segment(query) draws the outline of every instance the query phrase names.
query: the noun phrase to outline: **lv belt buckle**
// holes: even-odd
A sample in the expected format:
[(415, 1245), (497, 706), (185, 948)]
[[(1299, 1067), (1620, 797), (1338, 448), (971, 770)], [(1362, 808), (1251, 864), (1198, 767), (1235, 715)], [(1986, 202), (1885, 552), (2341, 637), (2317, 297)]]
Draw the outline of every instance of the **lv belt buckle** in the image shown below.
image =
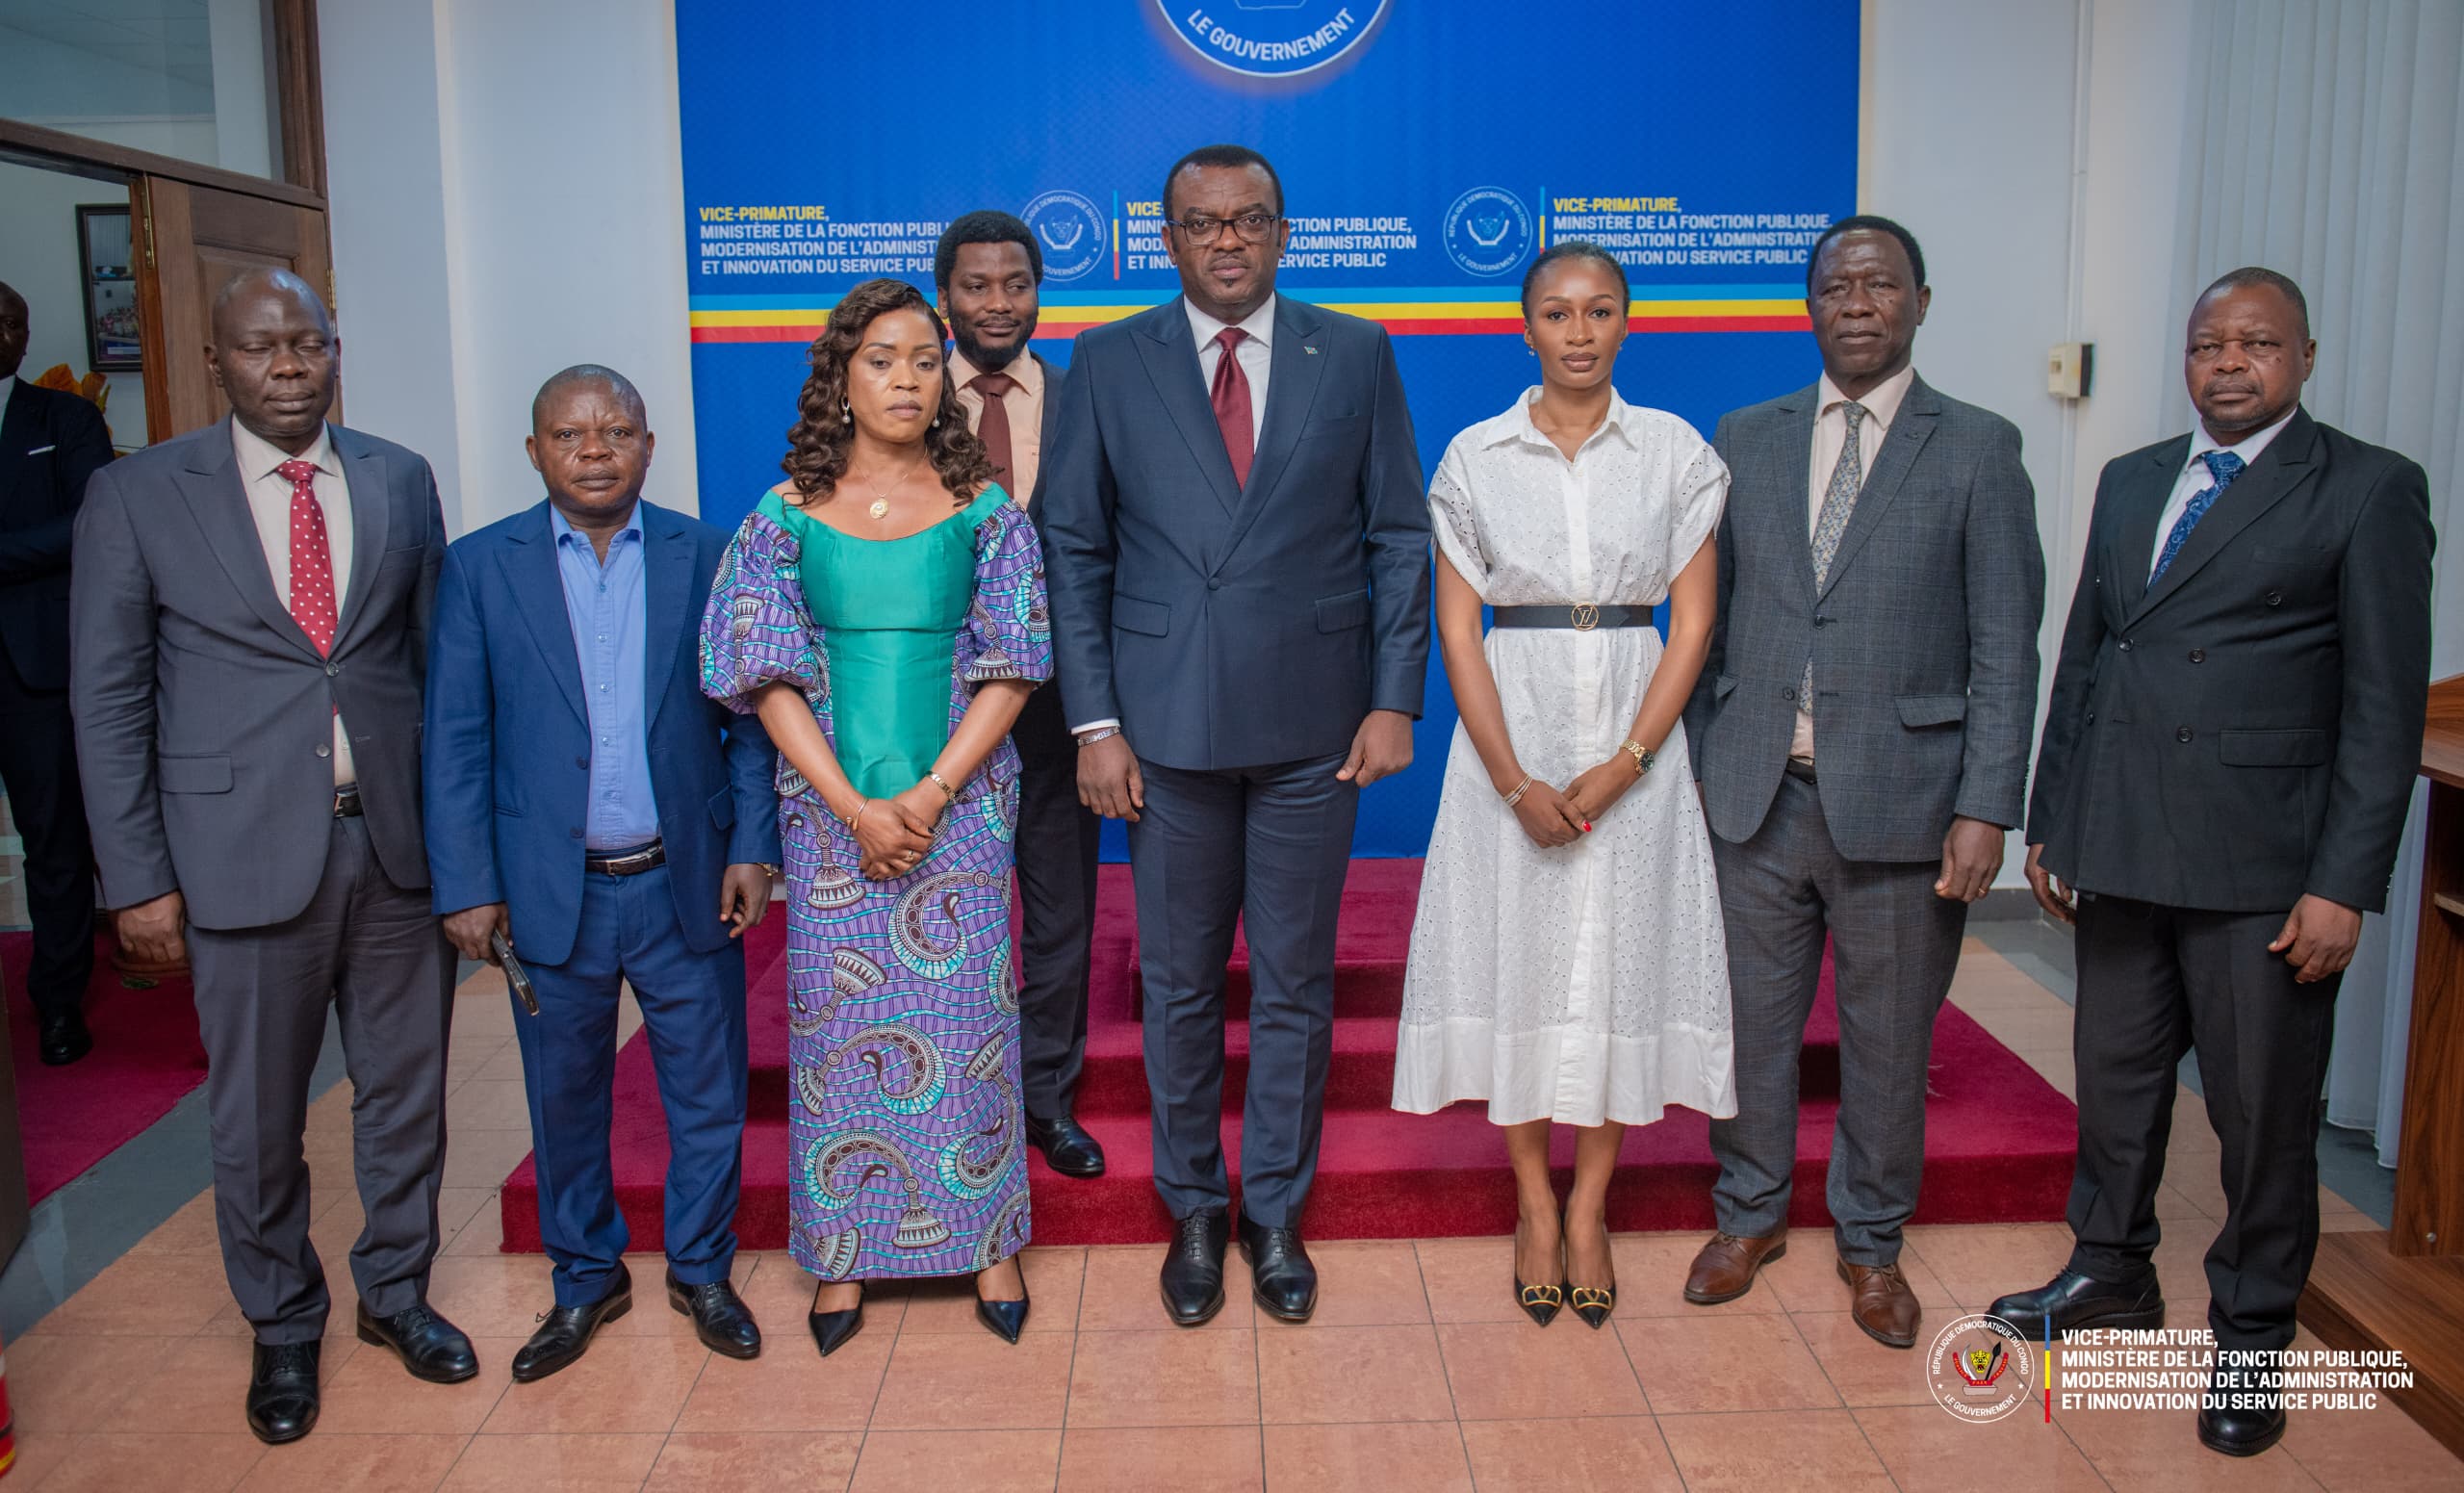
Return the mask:
[(1575, 631), (1585, 632), (1592, 631), (1598, 626), (1600, 618), (1599, 608), (1595, 604), (1576, 604), (1571, 609), (1571, 625)]

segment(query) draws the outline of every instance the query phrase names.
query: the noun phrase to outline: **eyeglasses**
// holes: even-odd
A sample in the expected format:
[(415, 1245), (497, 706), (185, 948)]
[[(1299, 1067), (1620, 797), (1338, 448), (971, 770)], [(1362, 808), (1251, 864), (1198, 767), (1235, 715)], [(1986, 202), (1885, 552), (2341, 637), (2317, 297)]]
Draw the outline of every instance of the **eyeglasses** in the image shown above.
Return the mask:
[(1242, 241), (1250, 244), (1265, 243), (1274, 227), (1281, 219), (1278, 215), (1249, 214), (1236, 218), (1225, 219), (1200, 215), (1189, 215), (1179, 219), (1166, 219), (1168, 224), (1180, 230), (1182, 234), (1194, 243), (1212, 243), (1218, 241), (1227, 223), (1233, 227)]

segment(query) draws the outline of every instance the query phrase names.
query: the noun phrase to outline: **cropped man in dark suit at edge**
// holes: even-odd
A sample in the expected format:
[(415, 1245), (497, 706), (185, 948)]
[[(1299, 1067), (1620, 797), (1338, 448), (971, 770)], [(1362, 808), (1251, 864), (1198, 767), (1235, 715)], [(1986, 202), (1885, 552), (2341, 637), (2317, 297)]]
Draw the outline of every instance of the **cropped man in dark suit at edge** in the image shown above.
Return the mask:
[(351, 1083), (353, 1168), (367, 1222), (351, 1252), (358, 1336), (398, 1355), (416, 1378), (455, 1383), (478, 1373), (472, 1343), (424, 1300), (436, 1247), (453, 962), (430, 905), (421, 817), (421, 715), (428, 622), (445, 544), (441, 502), (428, 462), (402, 447), (326, 421), (338, 388), (339, 342), (318, 294), (287, 270), (246, 269), (214, 301), (206, 361), (231, 417), (108, 465), (92, 480), (76, 528), (71, 671), (80, 768), (104, 891), (123, 945), (145, 961), (189, 960), (205, 1051), (216, 1220), (227, 1279), (256, 1339), (245, 1410), (251, 1431), (270, 1444), (296, 1440), (315, 1427), (329, 1292), (310, 1233), (310, 1178), (302, 1151), (309, 1084), (333, 1012)]
[(2202, 1444), (2228, 1454), (2256, 1455), (2282, 1436), (2285, 1411), (2268, 1353), (2289, 1347), (2319, 1234), (2316, 1153), (2336, 992), (2367, 912), (2383, 910), (2422, 743), (2431, 640), (2432, 532), (2422, 468), (2315, 421), (2298, 404), (2316, 357), (2304, 297), (2291, 279), (2248, 267), (2220, 277), (2193, 307), (2184, 362), (2198, 429), (2112, 460), (2103, 471), (2047, 712), (2027, 832), (2029, 881), (2046, 913), (2076, 927), (2078, 1159), (2068, 1208), (2075, 1251), (2051, 1283), (1991, 1303), (2033, 1341), (2077, 1328), (2161, 1326), (2166, 1307), (2151, 1262), (2179, 1058), (2194, 1048), (2208, 1115), (2219, 1137), (2226, 1216), (2204, 1260), (2219, 1359), (2195, 1424)]
[(1317, 1164), (1332, 1037), (1334, 939), (1361, 786), (1407, 766), (1423, 696), (1429, 628), (1430, 528), (1408, 409), (1388, 334), (1379, 325), (1277, 296), (1273, 279), (1289, 233), (1280, 180), (1262, 155), (1238, 144), (1194, 150), (1167, 173), (1165, 230), (1183, 293), (1166, 304), (1078, 337), (1044, 485), (1044, 538), (1059, 684), (1078, 749), (1081, 796), (1103, 815), (1127, 819), (1138, 903), (1157, 1189), (1176, 1223), (1159, 1283), (1169, 1320), (1186, 1327), (1209, 1321), (1224, 1304), (1222, 1262), (1233, 1229), (1221, 1124), (1225, 969), (1237, 918), (1245, 920), (1252, 958), (1251, 1055), (1242, 1125), (1241, 1243), (1259, 1305), (1287, 1322), (1310, 1317), (1319, 1284), (1298, 1229)]
[(1864, 215), (1835, 223), (1811, 250), (1807, 299), (1823, 371), (1814, 386), (1724, 416), (1713, 440), (1732, 477), (1719, 536), (1719, 608), (1710, 653), (1686, 713), (1718, 869), (1733, 994), (1738, 1115), (1710, 1124), (1718, 1230), (1697, 1254), (1682, 1290), (1689, 1302), (1712, 1305), (1746, 1294), (1761, 1265), (1784, 1250), (1797, 1142), (1800, 1056), (1828, 938), (1836, 976), (1841, 1095), (1825, 1186), (1840, 1274), (1859, 1328), (1886, 1347), (1913, 1347), (1922, 1311), (1897, 1262), (1922, 1180), (1931, 1034), (1957, 966), (1968, 907), (1989, 888), (2021, 812), (2037, 685), (2044, 570), (2018, 431), (2002, 416), (1944, 396), (1915, 374), (1912, 348), (1930, 303), (1921, 250), (1904, 226)]
[(68, 688), (70, 559), (74, 526), (89, 478), (114, 455), (108, 427), (94, 404), (73, 394), (36, 387), (15, 376), (27, 352), (30, 308), (13, 287), (0, 287), (0, 777), (23, 848), (27, 905), (35, 941), (26, 992), (39, 1018), (39, 1058), (57, 1067), (82, 1059), (93, 1045), (81, 1008), (93, 967), (94, 864), (77, 771)]
[[(1020, 989), (1021, 1077), (1028, 1136), (1056, 1172), (1074, 1177), (1100, 1176), (1106, 1165), (1102, 1145), (1073, 1116), (1074, 1092), (1084, 1061), (1101, 818), (1079, 800), (1076, 746), (1064, 718), (1061, 688), (1049, 682), (1032, 693), (1011, 734), (1022, 765), (1020, 807), (1014, 845), (1022, 919)], [(1009, 213), (979, 210), (953, 220), (936, 247), (936, 294), (956, 348), (948, 373), (971, 427), (987, 447), (1001, 484), (1040, 526), (1042, 457), (1053, 449), (1064, 373), (1028, 348), (1039, 320), (1041, 254), (1027, 224)]]
[(664, 1211), (665, 1296), (713, 1351), (743, 1360), (760, 1352), (758, 1326), (731, 1283), (749, 1083), (744, 932), (763, 918), (781, 852), (773, 748), (757, 718), (734, 715), (701, 692), (698, 621), (727, 539), (717, 528), (642, 500), (655, 444), (639, 392), (607, 367), (579, 364), (551, 376), (535, 396), (527, 451), (547, 489), (547, 500), (454, 543), (439, 579), (426, 718), (425, 784), (435, 906), (464, 958), (495, 960), (490, 935), (502, 935), (531, 974), (539, 1011), (515, 1015), (537, 1162), (541, 1237), (553, 1261), (553, 1305), (510, 1365), (516, 1382), (537, 1381), (578, 1361), (601, 1326), (629, 1311), (629, 1233), (615, 1196), (609, 1145), (620, 994), (629, 985), (643, 1015), (671, 1145)]

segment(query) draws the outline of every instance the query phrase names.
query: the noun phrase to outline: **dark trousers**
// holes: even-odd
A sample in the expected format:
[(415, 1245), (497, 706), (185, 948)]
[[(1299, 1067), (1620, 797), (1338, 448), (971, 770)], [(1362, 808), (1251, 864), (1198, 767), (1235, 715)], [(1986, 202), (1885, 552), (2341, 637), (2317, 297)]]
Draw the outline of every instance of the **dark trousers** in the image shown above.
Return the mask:
[(1760, 830), (1741, 845), (1713, 837), (1732, 980), (1738, 1113), (1709, 1125), (1710, 1144), (1721, 1170), (1713, 1194), (1718, 1227), (1740, 1238), (1767, 1236), (1785, 1223), (1797, 1153), (1800, 1063), (1805, 1028), (1816, 996), (1826, 936), (1832, 948), (1840, 1031), (1840, 1093), (1825, 1195), (1840, 1257), (1867, 1267), (1894, 1263), (1919, 1194), (1924, 1157), (1925, 1100), (1933, 1026), (1956, 969), (1967, 906), (1934, 894), (1939, 862), (1854, 862), (1841, 856), (1831, 838), (1815, 784), (1785, 776)]
[(38, 1014), (49, 1017), (79, 1011), (94, 966), (94, 867), (76, 760), (67, 691), (31, 689), (0, 648), (0, 777), (23, 848), (27, 902), (34, 942), (26, 993)]
[(2194, 1048), (2209, 1119), (2220, 1140), (2226, 1219), (2205, 1256), (2211, 1327), (2221, 1349), (2272, 1350), (2290, 1347), (2319, 1232), (2317, 1144), (2339, 977), (2300, 986), (2281, 956), (2267, 951), (2288, 914), (2202, 912), (2083, 894), (2076, 935), (2077, 992), (2074, 1031), (2080, 1145), (2067, 1216), (2077, 1241), (2071, 1267), (2096, 1279), (2123, 1283), (2144, 1273), (2160, 1235), (2153, 1203), (2163, 1174), (2181, 1056)]
[(1048, 683), (1032, 693), (1012, 733), (1022, 765), (1020, 807), (1014, 848), (1022, 914), (1020, 991), (1021, 1077), (1026, 1113), (1049, 1120), (1070, 1114), (1085, 1053), (1101, 818), (1080, 803), (1077, 786), (1077, 747), (1064, 718), (1058, 688)]
[(1261, 1226), (1297, 1226), (1317, 1165), (1332, 1035), (1334, 940), (1357, 805), (1358, 789), (1337, 780), (1341, 755), (1249, 769), (1189, 772), (1142, 761), (1146, 805), (1129, 832), (1140, 923), (1144, 1054), (1150, 1092), (1157, 1188), (1175, 1218), (1228, 1205), (1230, 1192), (1220, 1135), (1226, 965), (1238, 918), (1245, 923), (1251, 969), (1250, 1055), (1242, 1130), (1242, 1210)]
[(188, 929), (187, 940), (204, 1046), (218, 1226), (229, 1284), (261, 1342), (317, 1341), (323, 1330), (330, 1301), (321, 1262), (309, 1239), (310, 1181), (302, 1149), (308, 1088), (324, 1035), (329, 1003), (339, 1018), (352, 1098), (354, 1172), (366, 1221), (349, 1261), (359, 1298), (382, 1317), (423, 1300), (437, 1242), (437, 1201), (446, 1135), (444, 1095), (453, 964), (427, 891), (399, 888), (386, 878), (371, 848), (363, 818), (334, 819), (323, 875), (307, 909), (282, 925), (234, 930)]
[(604, 1296), (630, 1238), (614, 1193), (610, 1137), (619, 991), (629, 983), (643, 1016), (668, 1130), (671, 1157), (666, 1178), (664, 1249), (679, 1279), (692, 1285), (727, 1279), (733, 1262), (748, 1081), (745, 960), (740, 941), (706, 954), (685, 943), (666, 866), (636, 875), (586, 874), (574, 953), (562, 965), (527, 965), (541, 1010), (536, 1017), (515, 1009), (533, 1134), (543, 1244), (554, 1263), (553, 1293), (559, 1305), (587, 1305)]

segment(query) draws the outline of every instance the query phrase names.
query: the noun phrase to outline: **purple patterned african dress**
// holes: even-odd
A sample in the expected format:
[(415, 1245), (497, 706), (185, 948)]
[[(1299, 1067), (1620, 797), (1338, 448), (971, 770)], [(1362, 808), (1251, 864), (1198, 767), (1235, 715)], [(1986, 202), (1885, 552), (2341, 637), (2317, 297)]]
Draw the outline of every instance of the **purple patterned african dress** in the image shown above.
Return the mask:
[[(1031, 1237), (1019, 1073), (1019, 1017), (1009, 926), (1019, 759), (1006, 738), (952, 804), (925, 859), (907, 876), (882, 883), (861, 878), (857, 841), (782, 755), (778, 784), (788, 891), (791, 1249), (801, 1266), (829, 1280), (976, 1273), (1015, 1253)], [(703, 687), (740, 712), (773, 681), (799, 688), (859, 791), (882, 799), (918, 783), (984, 682), (1049, 678), (1050, 639), (1038, 537), (997, 486), (939, 526), (886, 543), (849, 536), (768, 496), (740, 528), (720, 565), (703, 626)]]

